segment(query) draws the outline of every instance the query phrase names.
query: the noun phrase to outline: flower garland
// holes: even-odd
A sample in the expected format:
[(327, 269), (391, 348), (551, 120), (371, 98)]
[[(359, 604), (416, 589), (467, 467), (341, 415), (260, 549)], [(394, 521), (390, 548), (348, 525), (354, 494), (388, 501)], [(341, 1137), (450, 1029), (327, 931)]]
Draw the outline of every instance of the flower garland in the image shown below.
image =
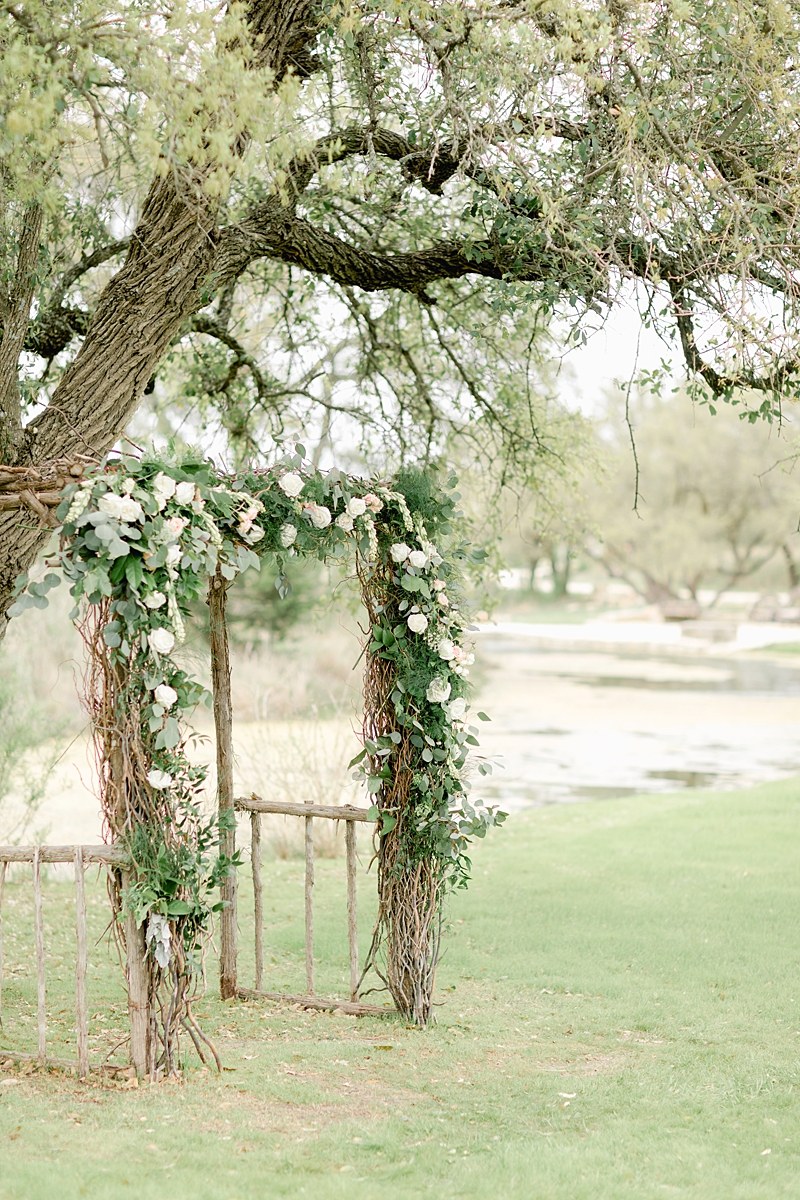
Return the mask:
[[(106, 679), (116, 679), (114, 722), (134, 720), (139, 755), (120, 808), (119, 794), (105, 805), (111, 835), (129, 839), (139, 873), (120, 900), (144, 927), (153, 962), (166, 971), (179, 951), (187, 971), (198, 971), (214, 905), (212, 893), (232, 864), (219, 855), (219, 829), (203, 819), (197, 802), (205, 771), (190, 764), (186, 751), (186, 719), (203, 690), (171, 657), (185, 637), (185, 615), (218, 568), (228, 581), (274, 552), (282, 569), (285, 556), (298, 554), (333, 560), (355, 552), (364, 587), (381, 592), (380, 603), (371, 605), (372, 625), (368, 654), (390, 663), (394, 678), (392, 697), (397, 726), (408, 729), (416, 760), (413, 765), (413, 819), (403, 822), (403, 861), (436, 860), (436, 873), (458, 887), (469, 875), (468, 844), (505, 816), (468, 798), (467, 749), (478, 744), (469, 714), (466, 678), (473, 659), (461, 576), (464, 564), (481, 556), (454, 542), (451, 529), (457, 496), (434, 488), (423, 473), (408, 473), (392, 486), (308, 467), (297, 454), (271, 469), (227, 477), (206, 461), (184, 457), (179, 463), (123, 457), (66, 489), (57, 515), (61, 522), (58, 560), (76, 601), (71, 617), (85, 623), (87, 611), (95, 622), (94, 650), (106, 660)], [(352, 764), (377, 802), (372, 811), (384, 839), (394, 830), (398, 816), (382, 799), (401, 737), (396, 734), (367, 743)], [(42, 605), (42, 586), (21, 579), (13, 614), (30, 604)], [(105, 761), (116, 753), (107, 738)], [(172, 833), (163, 846), (162, 830), (171, 826)]]

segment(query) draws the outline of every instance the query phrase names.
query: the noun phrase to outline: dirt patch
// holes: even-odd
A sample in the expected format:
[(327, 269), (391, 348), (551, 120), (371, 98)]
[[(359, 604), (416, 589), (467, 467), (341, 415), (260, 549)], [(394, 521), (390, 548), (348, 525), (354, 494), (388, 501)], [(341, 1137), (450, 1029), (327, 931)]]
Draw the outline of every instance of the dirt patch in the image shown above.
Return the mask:
[(590, 1076), (621, 1071), (630, 1066), (630, 1055), (624, 1052), (609, 1054), (589, 1054), (570, 1059), (555, 1060), (547, 1062), (536, 1061), (536, 1066), (540, 1071), (557, 1073), (563, 1076), (575, 1075), (582, 1076)]
[[(430, 1101), (430, 1097), (408, 1088), (388, 1085), (380, 1079), (358, 1078), (359, 1072), (348, 1078), (337, 1079), (315, 1071), (303, 1071), (279, 1067), (275, 1073), (281, 1090), (285, 1090), (288, 1076), (297, 1083), (299, 1092), (306, 1089), (331, 1098), (311, 1099), (272, 1096), (266, 1099), (238, 1090), (235, 1106), (237, 1119), (254, 1130), (292, 1136), (297, 1140), (312, 1138), (324, 1129), (346, 1122), (369, 1122), (381, 1119), (416, 1104)], [(207, 1122), (201, 1127), (210, 1132), (231, 1133), (230, 1128), (223, 1128), (223, 1121)], [(219, 1106), (224, 1113), (235, 1102), (224, 1102)]]

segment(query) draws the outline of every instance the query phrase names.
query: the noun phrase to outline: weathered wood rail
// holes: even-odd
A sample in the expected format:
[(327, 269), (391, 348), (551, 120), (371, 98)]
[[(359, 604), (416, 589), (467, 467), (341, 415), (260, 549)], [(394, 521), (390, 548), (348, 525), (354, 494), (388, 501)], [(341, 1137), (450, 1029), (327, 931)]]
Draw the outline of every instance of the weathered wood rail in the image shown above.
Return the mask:
[[(81, 1078), (86, 1078), (91, 1070), (124, 1071), (127, 1066), (118, 1064), (90, 1064), (89, 1056), (87, 990), (88, 956), (87, 915), (84, 871), (88, 863), (120, 863), (125, 861), (125, 855), (121, 847), (69, 845), (65, 846), (30, 846), (0, 847), (0, 1028), (2, 1024), (3, 992), (3, 924), (2, 909), (7, 871), (9, 863), (31, 863), (34, 900), (34, 929), (37, 978), (37, 1054), (0, 1051), (0, 1056), (19, 1061), (37, 1061), (39, 1065), (75, 1069)], [(76, 1060), (54, 1058), (47, 1053), (46, 972), (41, 874), (41, 863), (67, 863), (73, 863), (76, 906), (76, 969), (75, 974)]]
[[(358, 996), (360, 978), (359, 965), (357, 911), (357, 861), (355, 827), (356, 822), (370, 823), (368, 810), (349, 805), (331, 806), (310, 803), (296, 803), (265, 800), (255, 795), (234, 799), (235, 811), (251, 813), (251, 864), (254, 896), (255, 984), (253, 990), (236, 986), (236, 994), (243, 999), (261, 998), (323, 1010), (336, 1009), (357, 1015), (384, 1015), (394, 1010), (361, 1003)], [(305, 860), (305, 947), (306, 995), (265, 992), (263, 988), (264, 947), (263, 942), (263, 884), (261, 870), (261, 819), (267, 814), (301, 817), (305, 824), (304, 852)], [(347, 905), (350, 982), (350, 1001), (343, 1001), (316, 996), (314, 974), (314, 842), (313, 831), (315, 818), (345, 822), (346, 844)], [(236, 944), (222, 947), (222, 953), (231, 963), (236, 961)]]

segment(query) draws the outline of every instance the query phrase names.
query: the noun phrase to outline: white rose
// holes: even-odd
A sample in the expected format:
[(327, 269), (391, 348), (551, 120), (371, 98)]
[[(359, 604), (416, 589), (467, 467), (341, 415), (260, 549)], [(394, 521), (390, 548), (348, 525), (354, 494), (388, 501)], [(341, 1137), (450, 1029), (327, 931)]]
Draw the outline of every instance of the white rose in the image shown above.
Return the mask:
[(452, 640), (448, 639), (443, 639), (439, 644), (438, 651), (439, 657), (445, 661), (451, 661), (455, 656), (455, 646)]
[(137, 522), (143, 519), (144, 513), (140, 503), (127, 496), (123, 498), (122, 513), (122, 520), (128, 522)]
[(152, 651), (158, 654), (170, 654), (174, 647), (175, 641), (174, 635), (170, 631), (163, 627), (159, 627), (151, 631), (148, 635), (148, 643)]
[(426, 697), (429, 702), (434, 703), (442, 703), (448, 699), (451, 691), (451, 686), (449, 682), (439, 677), (435, 677), (429, 684), (426, 691)]
[(407, 622), (409, 628), (415, 633), (420, 633), (424, 632), (428, 625), (428, 619), (423, 613), (417, 613), (409, 615)]
[(172, 778), (167, 772), (153, 767), (147, 774), (147, 780), (154, 789), (161, 789), (168, 788), (173, 782)]
[(373, 514), (379, 513), (384, 507), (384, 503), (378, 496), (373, 493), (368, 493), (363, 497), (366, 507), (370, 509)]
[(431, 586), (436, 590), (440, 590), (446, 588), (446, 583), (444, 580), (436, 578), (431, 582)]
[(279, 482), (279, 486), (289, 498), (296, 498), (302, 492), (305, 482), (301, 476), (295, 473), (287, 473), (280, 478)]
[(390, 553), (394, 562), (401, 563), (410, 555), (410, 548), (404, 543), (395, 543), (390, 548)]
[(175, 494), (177, 486), (174, 479), (160, 471), (155, 477), (152, 484), (154, 497), (155, 497), (159, 510), (163, 509), (168, 500), (172, 498)]
[(414, 550), (409, 553), (408, 558), (410, 565), (416, 568), (423, 568), (426, 564), (427, 560), (427, 556), (423, 550)]
[(352, 517), (349, 512), (344, 512), (336, 518), (336, 525), (344, 531), (350, 533), (354, 527), (353, 515)]
[(166, 563), (168, 567), (176, 567), (181, 560), (183, 552), (179, 544), (174, 544), (169, 546), (167, 550)]
[(450, 602), (448, 596), (443, 592), (438, 592), (436, 599), (440, 606), (445, 607), (449, 607)]
[(98, 509), (106, 515), (118, 520), (122, 520), (122, 508), (128, 502), (126, 497), (117, 496), (114, 492), (107, 492), (102, 496), (98, 502)]
[(265, 531), (259, 524), (255, 523), (251, 527), (248, 534), (248, 540), (251, 542), (255, 542), (261, 539), (265, 535)]
[(136, 485), (136, 479), (129, 477), (123, 481), (122, 490), (124, 494), (129, 495), (132, 493)]
[(347, 512), (354, 518), (363, 515), (366, 511), (367, 506), (365, 500), (359, 497), (352, 497), (347, 504)]
[(461, 697), (456, 697), (447, 704), (446, 709), (448, 717), (452, 722), (463, 718), (466, 712), (466, 700)]
[(151, 609), (156, 609), (162, 606), (166, 601), (166, 595), (159, 591), (155, 591), (144, 597), (144, 604)]
[(189, 504), (195, 499), (195, 485), (193, 481), (182, 481), (176, 485), (175, 494), (176, 501), (181, 504)]
[(297, 536), (298, 531), (296, 527), (289, 523), (281, 525), (279, 532), (279, 541), (282, 548), (286, 549), (293, 544)]
[(159, 684), (154, 691), (155, 702), (168, 709), (177, 701), (178, 695), (177, 690), (166, 684)]
[(327, 507), (312, 503), (308, 503), (303, 506), (305, 515), (308, 516), (313, 526), (318, 529), (322, 529), (331, 524), (332, 518), (331, 512)]

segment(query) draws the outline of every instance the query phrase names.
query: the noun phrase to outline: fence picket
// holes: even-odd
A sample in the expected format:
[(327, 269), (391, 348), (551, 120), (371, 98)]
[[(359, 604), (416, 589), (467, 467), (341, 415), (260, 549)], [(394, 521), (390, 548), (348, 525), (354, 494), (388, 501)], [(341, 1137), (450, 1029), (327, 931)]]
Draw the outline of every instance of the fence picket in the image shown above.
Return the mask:
[(313, 826), (314, 818), (308, 815), (305, 819), (305, 925), (306, 991), (308, 996), (314, 996), (313, 926), (314, 854)]
[(253, 810), (251, 814), (251, 864), (253, 884), (254, 900), (255, 948), (255, 990), (260, 991), (263, 987), (264, 952), (263, 933), (263, 889), (261, 867), (261, 815)]
[(46, 1058), (46, 985), (41, 876), (39, 847), (34, 849), (33, 864), (34, 915), (37, 970), (37, 1014), (38, 1056), (39, 1063), (44, 1066)]
[(75, 979), (76, 1017), (76, 1030), (79, 1076), (84, 1079), (89, 1075), (88, 1018), (86, 988), (88, 968), (87, 919), (83, 856), (81, 846), (76, 846), (74, 856), (75, 889), (76, 899), (76, 935), (77, 949)]
[(357, 929), (357, 879), (356, 834), (354, 821), (346, 821), (347, 906), (350, 971), (350, 989), (351, 1001), (356, 1002), (358, 998), (359, 974), (358, 934)]

